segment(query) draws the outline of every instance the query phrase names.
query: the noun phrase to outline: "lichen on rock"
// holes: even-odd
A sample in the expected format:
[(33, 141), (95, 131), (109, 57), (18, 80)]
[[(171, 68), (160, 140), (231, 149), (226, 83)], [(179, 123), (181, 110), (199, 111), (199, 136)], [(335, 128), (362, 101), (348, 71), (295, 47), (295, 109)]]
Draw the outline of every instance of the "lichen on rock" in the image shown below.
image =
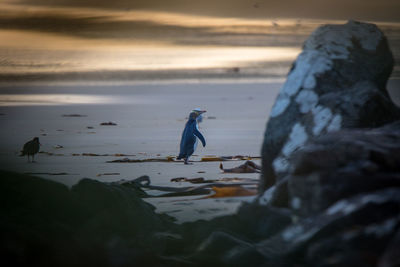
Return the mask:
[(343, 25), (327, 25), (320, 27), (314, 31), (304, 44), (303, 50), (294, 63), (271, 111), (269, 120), (266, 128), (262, 150), (262, 168), (261, 191), (265, 190), (286, 174), (291, 167), (288, 161), (294, 151), (300, 149), (309, 139), (345, 128), (376, 127), (400, 118), (399, 109), (392, 102), (386, 90), (386, 84), (393, 67), (393, 57), (387, 42), (386, 38), (376, 25), (372, 24), (350, 21)]

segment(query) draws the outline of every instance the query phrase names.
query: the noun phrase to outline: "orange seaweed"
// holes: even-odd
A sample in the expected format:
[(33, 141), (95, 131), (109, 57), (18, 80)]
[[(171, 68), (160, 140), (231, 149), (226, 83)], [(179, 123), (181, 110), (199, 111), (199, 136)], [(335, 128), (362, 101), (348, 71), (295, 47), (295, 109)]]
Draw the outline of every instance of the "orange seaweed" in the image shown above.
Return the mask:
[(205, 198), (216, 198), (229, 197), (248, 196), (252, 196), (257, 194), (257, 190), (253, 189), (247, 189), (243, 187), (239, 186), (230, 186), (226, 187), (212, 187), (212, 190), (216, 193)]

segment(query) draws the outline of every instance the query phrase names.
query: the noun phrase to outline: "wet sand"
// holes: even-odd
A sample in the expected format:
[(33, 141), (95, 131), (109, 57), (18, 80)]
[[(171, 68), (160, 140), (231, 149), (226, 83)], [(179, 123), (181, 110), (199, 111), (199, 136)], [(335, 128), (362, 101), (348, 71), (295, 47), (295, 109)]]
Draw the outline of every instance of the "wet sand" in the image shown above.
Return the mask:
[[(258, 178), (258, 174), (223, 174), (219, 168), (219, 162), (199, 162), (204, 155), (229, 156), (241, 155), (250, 156), (259, 156), (263, 133), (268, 114), (281, 84), (260, 82), (244, 83), (147, 83), (127, 85), (83, 86), (3, 86), (0, 91), (0, 122), (3, 129), (0, 134), (0, 162), (3, 169), (33, 174), (71, 186), (84, 177), (109, 182), (123, 179), (130, 180), (148, 174), (153, 185), (182, 187), (192, 185), (186, 182), (175, 183), (169, 180), (178, 177), (216, 179), (227, 177)], [(167, 212), (182, 221), (213, 217), (234, 212), (242, 200), (252, 199), (248, 197), (197, 200), (203, 196), (148, 199), (162, 212)], [(165, 158), (179, 154), (179, 141), (189, 112), (196, 107), (206, 109), (205, 117), (199, 128), (207, 140), (207, 147), (199, 146), (193, 157), (194, 165), (185, 165), (181, 162), (106, 163), (107, 161), (126, 158), (132, 159)], [(26, 158), (18, 156), (23, 144), (37, 135), (42, 145), (40, 154), (35, 157), (37, 163), (28, 163)], [(230, 168), (240, 165), (243, 161), (234, 162), (226, 161), (223, 167)], [(112, 121), (118, 125), (101, 127), (100, 123)], [(158, 195), (162, 192), (149, 191), (149, 194)], [(73, 114), (82, 116), (63, 116)]]
[[(134, 179), (143, 175), (148, 175), (153, 185), (182, 187), (192, 185), (186, 182), (175, 183), (169, 180), (178, 177), (216, 179), (237, 177), (258, 179), (259, 174), (236, 174), (222, 173), (219, 168), (219, 161), (211, 162), (201, 162), (201, 158), (207, 155), (224, 156), (259, 156), (268, 115), (282, 82), (237, 82), (233, 80), (229, 82), (192, 82), (138, 83), (127, 85), (96, 85), (90, 86), (74, 85), (2, 86), (0, 92), (0, 121), (2, 129), (0, 133), (0, 161), (2, 169), (33, 174), (71, 186), (83, 178), (91, 178), (106, 182)], [(158, 198), (146, 199), (154, 204), (159, 212), (165, 212), (175, 217), (180, 221), (189, 221), (199, 219), (207, 219), (220, 215), (233, 213), (242, 201), (250, 201), (253, 197), (232, 197), (216, 199), (199, 199), (203, 196)], [(208, 110), (199, 128), (207, 140), (207, 147), (198, 146), (193, 158), (193, 165), (185, 165), (181, 162), (108, 163), (107, 161), (126, 158), (133, 159), (165, 158), (178, 155), (180, 138), (188, 113), (196, 107)], [(37, 135), (42, 145), (40, 154), (35, 157), (37, 163), (28, 163), (27, 158), (18, 156), (23, 144)], [(389, 82), (389, 91), (396, 102), (400, 104), (400, 80), (395, 79)], [(240, 165), (244, 161), (226, 161), (223, 167), (230, 168)], [(113, 126), (100, 126), (104, 122), (113, 122), (117, 124)], [(161, 192), (152, 190), (147, 192), (157, 197)], [(255, 159), (255, 163), (260, 163), (259, 159)]]

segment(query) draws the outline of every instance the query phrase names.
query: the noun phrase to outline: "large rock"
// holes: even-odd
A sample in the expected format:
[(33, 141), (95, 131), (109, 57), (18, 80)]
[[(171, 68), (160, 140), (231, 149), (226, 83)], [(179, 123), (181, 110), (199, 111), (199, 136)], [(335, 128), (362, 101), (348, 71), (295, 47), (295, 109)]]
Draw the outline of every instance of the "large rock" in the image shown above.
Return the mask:
[(272, 237), (255, 245), (256, 251), (264, 257), (262, 261), (265, 265), (280, 266), (376, 266), (379, 261), (383, 261), (392, 256), (394, 247), (390, 247), (385, 251), (387, 245), (400, 226), (400, 189), (389, 188), (371, 193), (363, 194), (341, 200), (331, 205), (324, 211), (312, 217), (304, 218)]
[(267, 124), (262, 151), (262, 177), (260, 187), (261, 191), (270, 187), (288, 172), (291, 166), (288, 160), (293, 153), (313, 137), (346, 128), (375, 127), (391, 122), (400, 118), (400, 112), (390, 99), (386, 90), (386, 83), (391, 73), (393, 66), (393, 57), (388, 45), (386, 37), (375, 25), (350, 21), (343, 25), (328, 25), (318, 28), (305, 42), (303, 50), (292, 67), (271, 111), (269, 120)]
[(385, 188), (396, 187), (400, 188), (400, 121), (380, 128), (368, 130), (344, 130), (328, 134), (314, 139), (293, 155), (291, 162), (293, 167), (288, 178), (288, 196), (291, 207), (296, 213), (302, 216), (311, 216), (324, 210), (338, 200), (362, 193), (369, 192)]
[(164, 215), (159, 215), (154, 212), (154, 207), (139, 198), (143, 193), (138, 189), (130, 188), (116, 184), (107, 184), (88, 179), (83, 179), (71, 189), (61, 184), (36, 177), (8, 172), (0, 171), (0, 226), (2, 233), (0, 239), (1, 260), (11, 266), (71, 266), (82, 265), (93, 266), (127, 266), (137, 264), (147, 266), (161, 264), (156, 253), (163, 253), (166, 249), (154, 234), (171, 228), (172, 223), (170, 218)]
[(397, 232), (389, 243), (385, 250), (385, 251), (379, 261), (379, 267), (393, 267), (400, 266), (399, 249), (400, 251), (400, 230), (397, 230)]

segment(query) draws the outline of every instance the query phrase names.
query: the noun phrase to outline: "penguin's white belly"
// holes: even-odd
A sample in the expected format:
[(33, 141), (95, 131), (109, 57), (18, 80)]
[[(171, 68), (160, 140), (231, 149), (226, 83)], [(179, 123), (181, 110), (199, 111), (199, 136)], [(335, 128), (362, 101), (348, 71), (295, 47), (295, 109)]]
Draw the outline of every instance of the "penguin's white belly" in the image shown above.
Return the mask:
[[(198, 138), (195, 136), (194, 151), (196, 150), (198, 143)], [(196, 123), (196, 129), (199, 130), (198, 127), (197, 121)]]
[(194, 145), (194, 152), (196, 150), (198, 143), (198, 138), (196, 137)]

